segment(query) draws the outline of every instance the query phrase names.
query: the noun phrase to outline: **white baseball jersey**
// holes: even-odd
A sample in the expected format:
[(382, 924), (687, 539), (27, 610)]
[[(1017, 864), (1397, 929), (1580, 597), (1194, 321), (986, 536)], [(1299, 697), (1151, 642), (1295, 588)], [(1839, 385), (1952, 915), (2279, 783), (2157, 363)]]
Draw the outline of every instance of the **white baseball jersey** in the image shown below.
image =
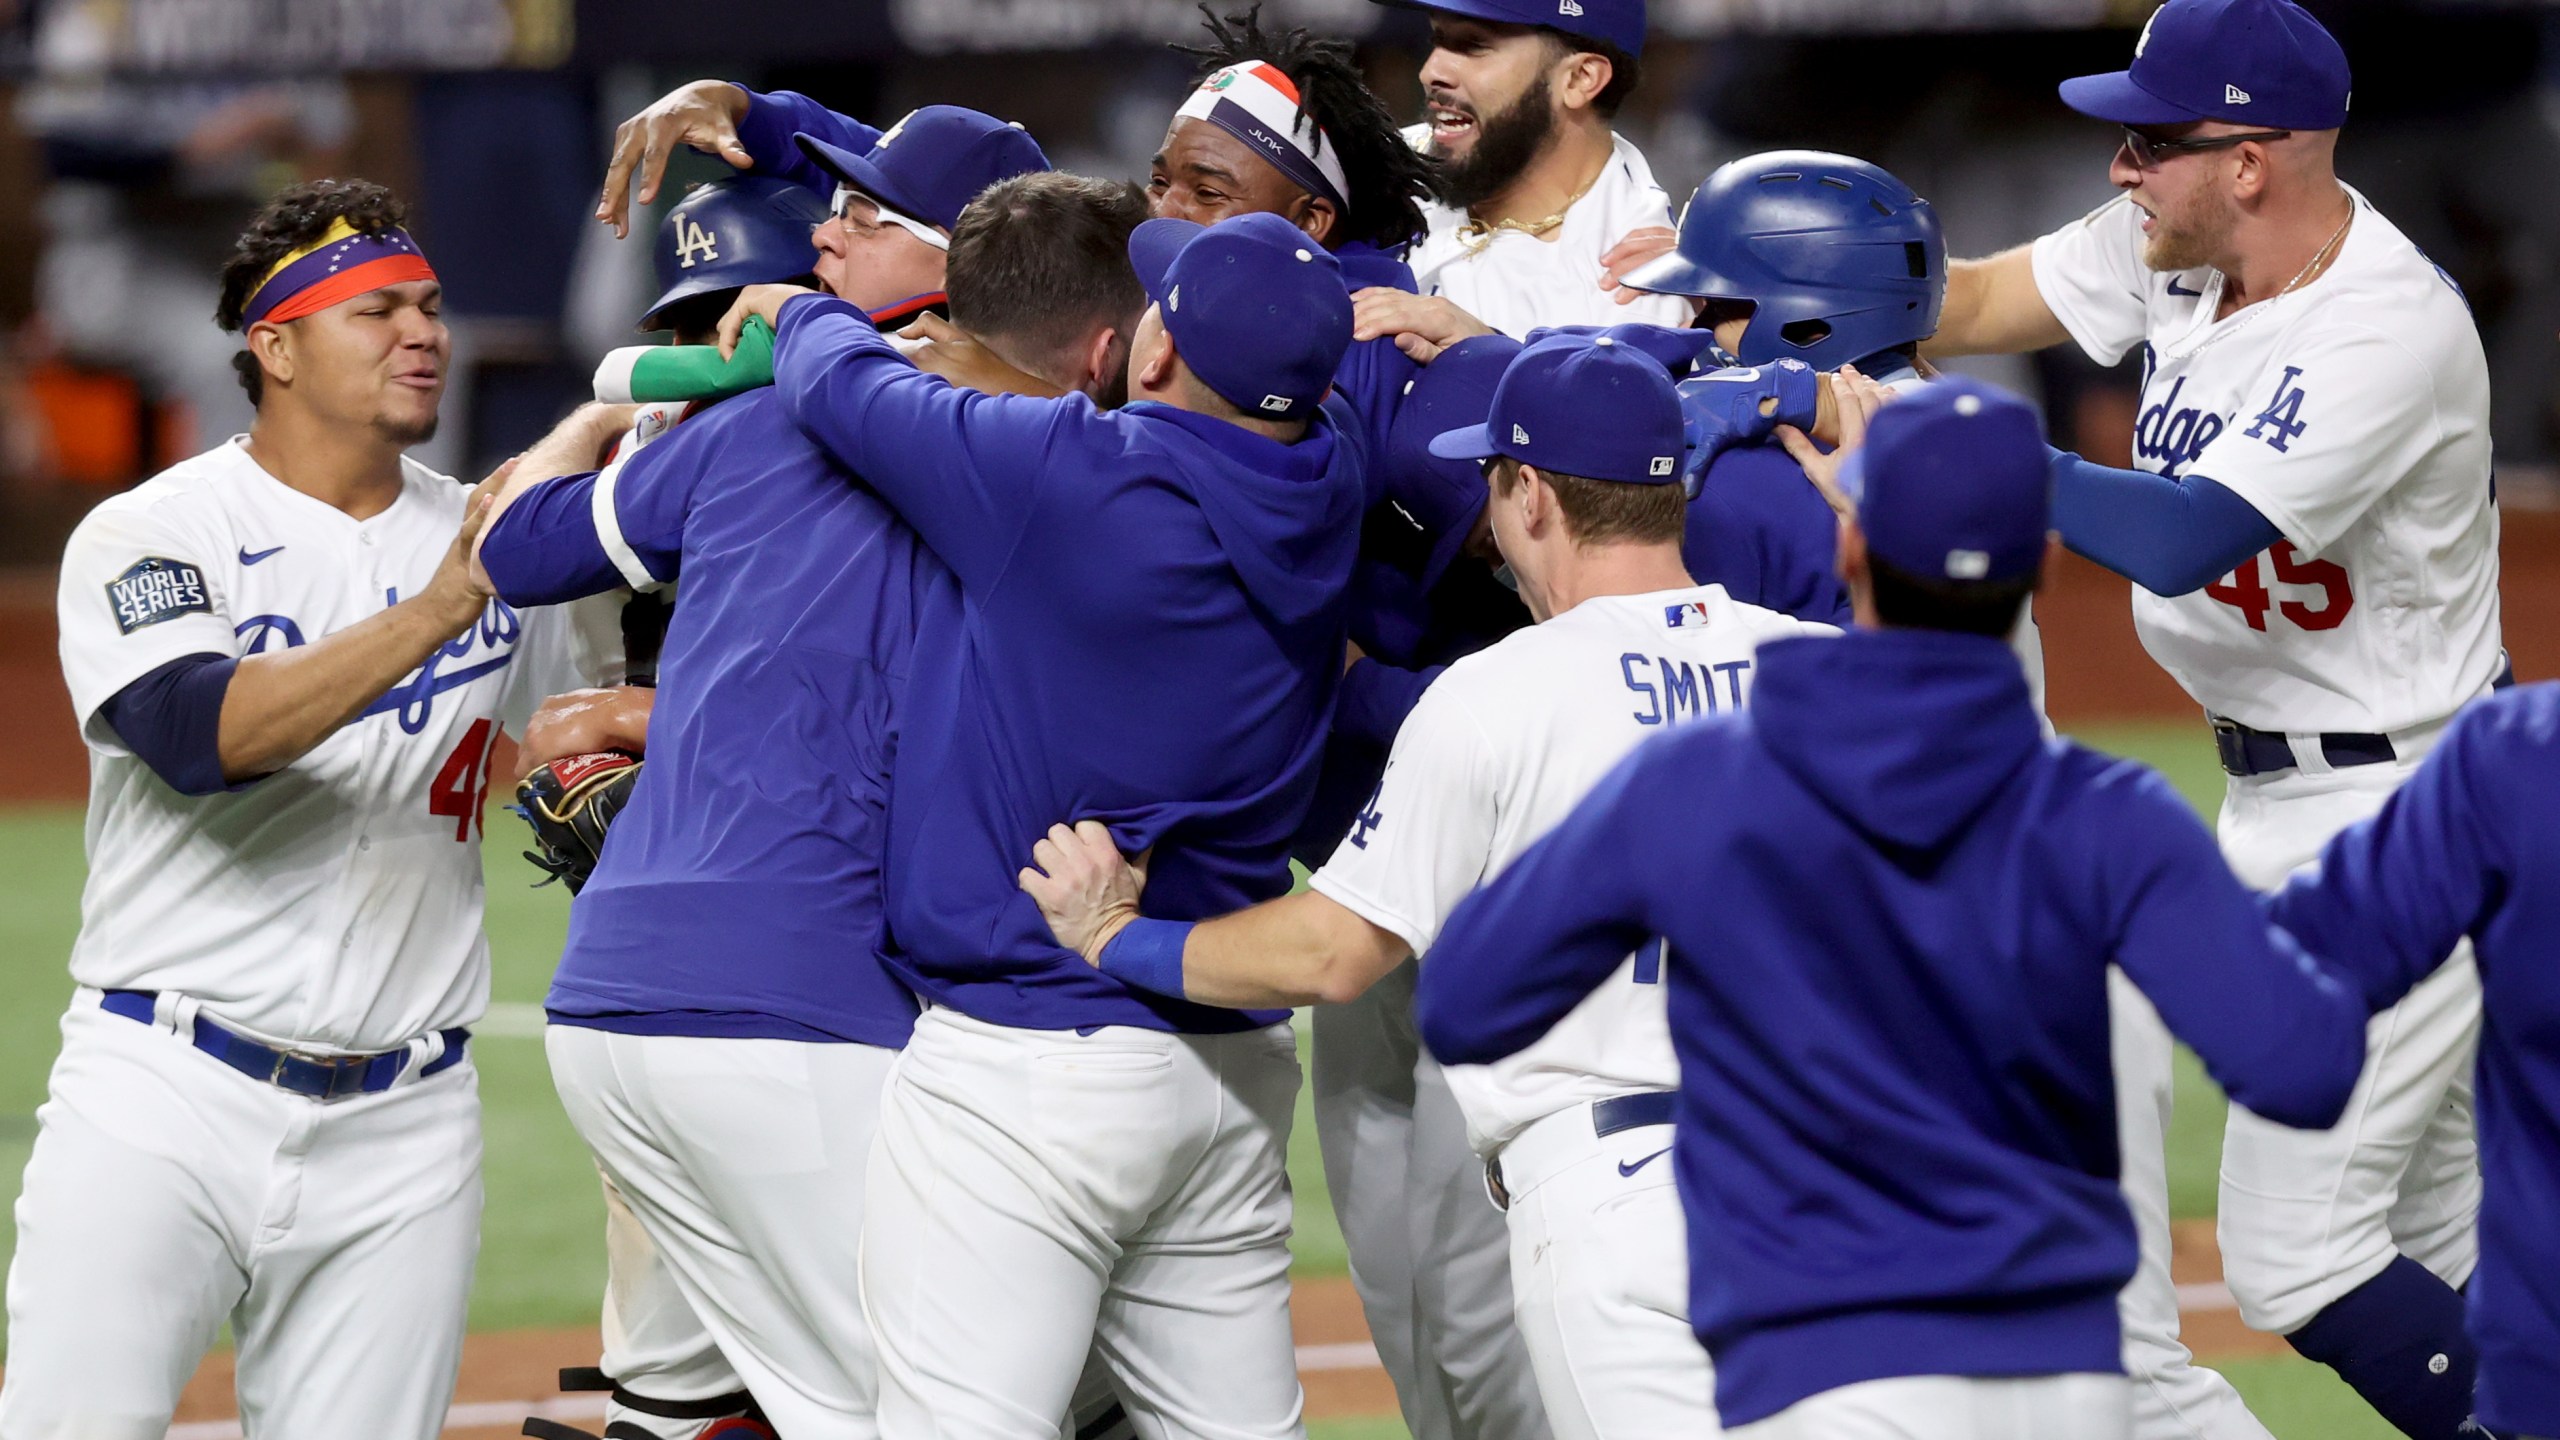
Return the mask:
[(2205, 590), (2170, 599), (2135, 590), (2135, 617), (2147, 650), (2209, 711), (2266, 731), (2388, 733), (2434, 723), (2486, 689), (2501, 666), (2496, 514), (2491, 498), (2488, 379), (2482, 346), (2461, 293), (2413, 243), (2353, 191), (2353, 222), (2330, 270), (2300, 288), (2214, 319), (2225, 279), (2214, 269), (2156, 273), (2141, 262), (2140, 212), (2123, 197), (2035, 243), (2032, 273), (2046, 302), (2089, 356), (2110, 365), (2139, 343), (2146, 354), (2135, 464), (2156, 474), (2207, 476), (2249, 501), (2285, 539)]
[[(1406, 257), (1422, 294), (1444, 296), (1497, 331), (1519, 338), (1542, 326), (1644, 323), (1686, 328), (1694, 317), (1687, 299), (1653, 294), (1620, 306), (1613, 292), (1600, 289), (1603, 255), (1634, 229), (1673, 225), (1669, 203), (1640, 151), (1622, 136), (1613, 136), (1613, 155), (1589, 190), (1568, 208), (1558, 229), (1541, 238), (1505, 229), (1469, 238), (1461, 233), (1470, 220), (1466, 212), (1429, 200), (1422, 207), (1428, 229)], [(1428, 139), (1427, 125), (1408, 129), (1406, 137), (1419, 148)]]
[[(1311, 887), (1407, 942), (1424, 959), (1451, 910), (1559, 822), (1640, 742), (1674, 724), (1738, 710), (1747, 705), (1757, 645), (1767, 639), (1838, 631), (1733, 600), (1719, 585), (1597, 598), (1454, 663), (1433, 683), (1400, 729), (1379, 789), (1327, 864), (1311, 878)], [(1641, 951), (1537, 1043), (1492, 1066), (1452, 1066), (1446, 1071), (1478, 1152), (1490, 1155), (1529, 1123), (1578, 1102), (1678, 1086), (1657, 950)]]
[(384, 512), (362, 522), (269, 476), (235, 438), (97, 506), (71, 536), (62, 569), (58, 603), (63, 669), (91, 756), (87, 881), (71, 973), (85, 986), (181, 991), (226, 1025), (270, 1041), (321, 1052), (380, 1053), (427, 1031), (472, 1023), (484, 1010), (488, 983), (478, 839), (492, 745), (502, 723), (516, 729), (544, 695), (582, 683), (565, 611), (517, 612), (493, 600), (480, 620), (341, 729), (280, 772), (210, 797), (181, 796), (126, 747), (99, 713), (105, 700), (151, 670), (186, 655), (252, 656), (305, 644), (369, 618), (427, 585), (462, 523), (468, 488), (404, 458), (402, 495)]

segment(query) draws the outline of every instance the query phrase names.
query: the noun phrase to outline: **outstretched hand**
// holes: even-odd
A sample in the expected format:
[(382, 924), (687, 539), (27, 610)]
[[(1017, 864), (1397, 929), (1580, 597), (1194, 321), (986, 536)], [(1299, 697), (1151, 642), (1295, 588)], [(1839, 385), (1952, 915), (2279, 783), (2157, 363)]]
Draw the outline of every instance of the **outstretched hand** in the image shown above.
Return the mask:
[(762, 284), (744, 287), (718, 325), (716, 335), (717, 350), (724, 361), (734, 357), (741, 337), (750, 319), (761, 319), (769, 329), (778, 330), (778, 312), (789, 299), (804, 295), (822, 293), (808, 287), (788, 284)]
[(1131, 921), (1137, 918), (1149, 851), (1130, 859), (1122, 857), (1106, 825), (1088, 819), (1072, 827), (1056, 825), (1033, 847), (1033, 867), (1018, 872), (1018, 886), (1035, 901), (1058, 944), (1075, 951), (1098, 969), (1103, 948)]
[(1645, 226), (1631, 231), (1602, 255), (1601, 260), (1603, 272), (1598, 286), (1604, 291), (1614, 292), (1615, 304), (1629, 304), (1646, 297), (1650, 292), (1628, 288), (1623, 284), (1624, 277), (1654, 259), (1676, 249), (1678, 233), (1669, 227)]
[(1490, 327), (1449, 300), (1435, 296), (1423, 296), (1389, 287), (1370, 287), (1353, 294), (1355, 342), (1391, 336), (1400, 350), (1418, 363), (1428, 364), (1445, 348), (1467, 338), (1494, 333)]
[(744, 89), (725, 81), (701, 80), (679, 87), (618, 126), (595, 218), (614, 227), (617, 238), (628, 238), (635, 173), (638, 181), (637, 203), (644, 207), (656, 201), (672, 153), (682, 145), (717, 156), (738, 170), (750, 169), (754, 163), (739, 138), (737, 125), (746, 115), (750, 101)]

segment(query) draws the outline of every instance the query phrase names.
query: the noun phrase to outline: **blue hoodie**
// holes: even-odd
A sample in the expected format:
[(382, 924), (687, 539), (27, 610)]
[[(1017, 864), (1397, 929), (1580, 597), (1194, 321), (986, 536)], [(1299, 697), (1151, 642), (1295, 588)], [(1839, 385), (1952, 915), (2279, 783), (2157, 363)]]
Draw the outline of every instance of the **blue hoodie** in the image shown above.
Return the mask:
[(1751, 711), (1671, 733), (1638, 749), (1559, 827), (1455, 911), (1423, 969), (1417, 1014), (1424, 1040), (1443, 1063), (1485, 1063), (1529, 1045), (1653, 936), (1668, 940), (1670, 1018), (1682, 1072), (1675, 1160), (1689, 1227), (1692, 1323), (1714, 1358), (1723, 1423), (1744, 1425), (1824, 1390), (1888, 1376), (2115, 1372), (2121, 1367), (2116, 1297), (2136, 1266), (2135, 1228), (2120, 1194), (2105, 971), (2120, 964), (2238, 1101), (2285, 1124), (2326, 1125), (2337, 1118), (2360, 1072), (2368, 1005), (2269, 927), (2186, 804), (2148, 768), (2042, 738), (2017, 661), (2002, 641), (1932, 632), (1866, 631), (1763, 645)]
[(1725, 450), (1709, 463), (1696, 497), (1689, 503), (1682, 547), (1684, 565), (1698, 582), (1722, 584), (1733, 597), (1798, 618), (1845, 626), (1851, 621), (1849, 597), (1836, 569), (1838, 525), (1833, 511), (1793, 458), (1774, 442)]
[(1199, 1006), (1131, 990), (1058, 945), (1016, 878), (1037, 839), (1061, 819), (1101, 819), (1128, 854), (1153, 847), (1145, 913), (1181, 921), (1213, 917), (1287, 892), (1287, 844), (1307, 807), (1344, 651), (1344, 602), (1363, 502), (1362, 450), (1325, 415), (1291, 446), (1216, 419), (1146, 402), (1103, 413), (1082, 396), (1051, 400), (972, 394), (914, 369), (852, 305), (813, 295), (782, 307), (775, 354), (777, 394), (791, 419), (895, 508), (957, 577), (963, 603), (955, 617), (920, 632), (890, 819), (892, 961), (922, 995), (989, 1022), (1045, 1030), (1117, 1024), (1206, 1033), (1250, 1028), (1278, 1017)]
[(2560, 1435), (2560, 965), (2560, 714), (2560, 684), (2544, 683), (2503, 692), (2464, 709), (2416, 772), (2376, 816), (2335, 836), (2316, 868), (2300, 874), (2268, 900), (2268, 911), (2315, 953), (2354, 970), (2390, 998), (2429, 973), (2463, 936), (2473, 939), (2484, 998), (2476, 1084), (2482, 1193), (2478, 1266), (2467, 1288), (2468, 1326), (2480, 1350), (2476, 1398), (2477, 1418), (2498, 1434)]

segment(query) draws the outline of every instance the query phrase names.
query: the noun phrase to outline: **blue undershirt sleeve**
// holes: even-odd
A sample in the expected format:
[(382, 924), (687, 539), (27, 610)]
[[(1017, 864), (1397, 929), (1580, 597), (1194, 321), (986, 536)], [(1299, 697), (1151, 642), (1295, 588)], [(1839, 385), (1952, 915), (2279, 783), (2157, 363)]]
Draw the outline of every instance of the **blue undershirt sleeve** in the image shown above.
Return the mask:
[(2054, 527), (2069, 548), (2165, 598), (2186, 594), (2203, 587), (2284, 538), (2278, 527), (2242, 497), (2205, 476), (2193, 475), (2181, 479), (2098, 465), (2072, 453), (2051, 451)]
[(172, 788), (186, 796), (206, 796), (246, 787), (224, 783), (219, 752), (219, 727), (222, 704), (239, 658), (200, 652), (180, 657), (143, 674), (105, 701), (99, 712), (121, 742)]

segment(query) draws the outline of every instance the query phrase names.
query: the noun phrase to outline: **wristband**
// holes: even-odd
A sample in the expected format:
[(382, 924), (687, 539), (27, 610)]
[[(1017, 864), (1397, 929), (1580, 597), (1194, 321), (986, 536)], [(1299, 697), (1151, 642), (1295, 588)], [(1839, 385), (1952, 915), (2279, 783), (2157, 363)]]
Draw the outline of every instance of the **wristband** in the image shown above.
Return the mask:
[(1183, 954), (1193, 923), (1139, 918), (1124, 926), (1105, 946), (1099, 958), (1099, 970), (1127, 985), (1170, 998), (1186, 998), (1183, 980)]

